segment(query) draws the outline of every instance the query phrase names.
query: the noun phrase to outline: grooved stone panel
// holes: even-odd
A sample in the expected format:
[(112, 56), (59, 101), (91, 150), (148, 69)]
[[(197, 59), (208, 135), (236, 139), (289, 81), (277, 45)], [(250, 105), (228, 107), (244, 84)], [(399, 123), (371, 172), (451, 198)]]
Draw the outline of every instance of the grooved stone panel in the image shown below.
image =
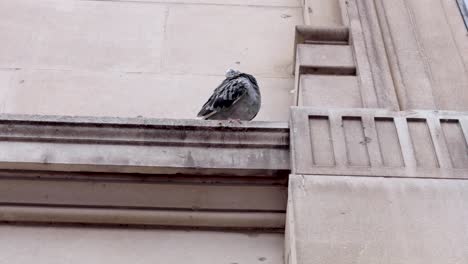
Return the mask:
[(353, 175), (382, 176), (410, 177), (451, 178), (468, 178), (468, 154), (467, 147), (468, 113), (441, 111), (416, 111), (396, 112), (380, 109), (327, 109), (297, 107), (292, 109), (291, 132), (292, 171), (296, 174)]

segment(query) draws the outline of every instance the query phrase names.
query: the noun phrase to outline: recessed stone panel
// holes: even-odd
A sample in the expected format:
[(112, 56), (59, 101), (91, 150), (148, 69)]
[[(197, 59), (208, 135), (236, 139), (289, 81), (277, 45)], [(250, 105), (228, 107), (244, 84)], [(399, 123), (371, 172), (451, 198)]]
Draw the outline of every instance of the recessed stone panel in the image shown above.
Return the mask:
[(355, 65), (352, 53), (352, 48), (348, 45), (337, 45), (315, 44), (297, 44), (297, 59), (296, 63), (298, 63), (300, 68), (305, 68), (302, 70), (307, 71), (307, 68), (311, 68), (312, 71), (321, 72), (325, 71), (330, 74), (336, 73), (337, 74), (341, 73), (352, 74), (355, 69)]
[(342, 122), (342, 126), (344, 131), (346, 146), (348, 162), (349, 166), (368, 166), (370, 165), (368, 149), (367, 148), (368, 138), (364, 134), (364, 129), (362, 119), (358, 117), (343, 117)]
[(319, 166), (331, 166), (335, 164), (334, 158), (333, 145), (330, 129), (330, 122), (328, 118), (324, 117), (311, 117), (309, 121), (311, 142), (312, 146), (312, 152), (313, 164)]
[(408, 125), (409, 131), (413, 144), (412, 146), (415, 152), (416, 162), (418, 167), (439, 167), (439, 166), (435, 152), (434, 146), (426, 119), (408, 119)]
[(375, 118), (375, 125), (378, 138), (379, 145), (383, 161), (383, 165), (389, 167), (404, 167), (404, 162), (398, 135), (395, 124), (393, 118)]
[(441, 120), (441, 125), (445, 139), (447, 143), (450, 154), (451, 162), (455, 168), (468, 168), (468, 139), (464, 136), (463, 130), (459, 121), (455, 120)]
[(309, 107), (358, 108), (362, 107), (362, 101), (358, 81), (356, 76), (319, 75), (305, 74), (301, 74), (300, 79), (298, 105)]

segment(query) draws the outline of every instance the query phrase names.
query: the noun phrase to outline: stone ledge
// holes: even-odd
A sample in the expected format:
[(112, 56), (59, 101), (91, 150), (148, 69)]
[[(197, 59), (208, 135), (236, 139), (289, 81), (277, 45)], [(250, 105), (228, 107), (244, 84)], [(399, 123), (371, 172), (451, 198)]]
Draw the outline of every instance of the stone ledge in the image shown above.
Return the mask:
[(168, 174), (182, 173), (186, 174), (256, 176), (284, 174), (289, 170), (289, 131), (287, 123), (275, 122), (243, 122), (239, 124), (222, 121), (155, 119), (135, 118), (90, 117), (46, 116), (0, 115), (0, 169), (26, 170), (74, 171)]

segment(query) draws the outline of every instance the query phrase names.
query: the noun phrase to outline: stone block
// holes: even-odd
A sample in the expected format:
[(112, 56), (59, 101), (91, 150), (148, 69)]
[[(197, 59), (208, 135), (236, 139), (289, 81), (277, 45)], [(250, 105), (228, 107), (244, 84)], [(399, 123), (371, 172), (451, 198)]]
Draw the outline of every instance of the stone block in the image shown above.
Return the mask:
[(0, 263), (47, 263), (56, 264), (65, 262), (71, 264), (86, 263), (95, 264), (104, 262), (117, 264), (130, 263), (146, 264), (157, 263), (175, 264), (189, 262), (193, 264), (220, 263), (236, 263), (255, 264), (259, 263), (278, 264), (282, 263), (282, 253), (283, 235), (247, 232), (234, 232), (138, 229), (118, 228), (42, 227), (15, 226), (1, 225), (0, 230), (0, 245), (3, 250)]
[(341, 10), (339, 0), (319, 1), (321, 0), (304, 0), (304, 9), (305, 7), (304, 16), (305, 24), (310, 25), (315, 27), (319, 26), (326, 27), (338, 26), (343, 25), (342, 12), (346, 12), (346, 10)]
[[(236, 6), (257, 6), (280, 7), (301, 7), (302, 0), (126, 0), (136, 2), (159, 3), (178, 4), (183, 4), (187, 5), (191, 4), (202, 5), (215, 5)], [(122, 0), (115, 0), (118, 1), (124, 1)]]
[(297, 57), (296, 64), (298, 64), (299, 72), (313, 72), (318, 75), (322, 72), (335, 75), (340, 74), (346, 74), (351, 75), (355, 73), (356, 68), (352, 53), (351, 47), (347, 45), (305, 44), (298, 44), (297, 49)]
[(468, 253), (466, 247), (468, 240), (468, 182), (464, 180), (379, 178), (336, 176), (312, 176), (290, 175), (287, 228), (289, 237), (285, 252), (289, 252), (289, 263), (315, 263), (319, 264), (332, 263), (350, 264), (355, 263), (365, 264), (378, 263), (390, 264), (397, 263), (433, 264), (444, 263), (468, 263)]
[(298, 106), (314, 107), (341, 108), (358, 108), (362, 107), (362, 101), (358, 81), (356, 76), (344, 76), (318, 75), (304, 74), (300, 77)]
[(224, 6), (175, 5), (171, 6), (167, 23), (165, 49), (165, 57), (163, 61), (163, 70), (173, 73), (217, 74), (229, 68), (237, 68), (258, 76), (275, 77), (292, 77), (292, 57), (294, 38), (294, 26), (302, 23), (302, 13), (300, 8), (272, 8), (232, 6), (228, 8)]
[[(27, 71), (23, 70), (10, 77), (11, 82), (1, 89), (9, 90), (2, 97), (4, 113), (19, 114), (61, 115), (82, 116), (109, 116), (132, 117), (140, 116), (154, 118), (173, 118), (194, 119), (201, 107), (224, 78), (224, 76), (145, 74), (139, 74), (104, 72), (88, 72), (49, 70), (41, 70)], [(288, 121), (289, 109), (292, 99), (290, 92), (293, 86), (293, 78), (258, 78), (259, 85), (262, 93), (262, 107), (255, 120), (270, 121)]]
[(16, 1), (1, 1), (0, 6), (0, 35), (2, 35), (2, 47), (0, 51), (0, 67), (5, 68), (61, 69), (86, 71), (90, 70), (107, 71), (154, 72), (160, 69), (165, 18), (167, 8), (163, 5), (143, 5), (136, 3), (108, 1), (31, 1), (20, 0)]
[(9, 93), (12, 92), (11, 89), (15, 80), (17, 80), (16, 76), (17, 72), (16, 70), (0, 70), (0, 112), (4, 114), (7, 110), (7, 105), (12, 102), (8, 102), (9, 97)]

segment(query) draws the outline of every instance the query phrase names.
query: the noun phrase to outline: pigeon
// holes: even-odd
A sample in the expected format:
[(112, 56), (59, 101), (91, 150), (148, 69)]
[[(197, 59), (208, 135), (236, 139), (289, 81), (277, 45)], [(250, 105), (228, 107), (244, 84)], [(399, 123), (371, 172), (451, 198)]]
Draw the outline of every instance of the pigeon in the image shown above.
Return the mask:
[(225, 75), (226, 79), (216, 88), (211, 96), (203, 106), (197, 116), (202, 119), (209, 120), (239, 120), (249, 121), (255, 118), (260, 109), (261, 103), (261, 97), (258, 84), (256, 80), (252, 75), (235, 70), (229, 69)]

